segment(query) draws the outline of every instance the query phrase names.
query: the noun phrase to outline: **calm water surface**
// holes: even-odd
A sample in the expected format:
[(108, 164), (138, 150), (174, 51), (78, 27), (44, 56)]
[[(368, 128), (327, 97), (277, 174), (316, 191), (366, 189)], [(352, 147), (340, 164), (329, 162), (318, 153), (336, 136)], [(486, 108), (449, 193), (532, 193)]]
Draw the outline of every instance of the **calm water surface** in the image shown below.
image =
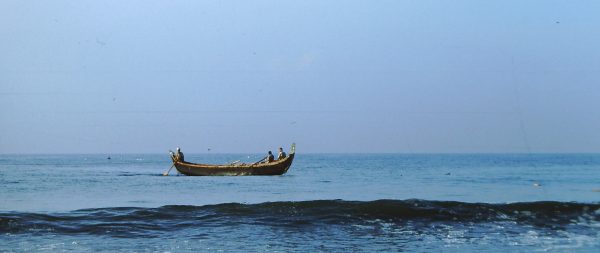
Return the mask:
[[(174, 169), (168, 177), (161, 176), (171, 165), (167, 155), (112, 155), (110, 160), (103, 155), (0, 155), (0, 251), (172, 251), (374, 251), (507, 251), (600, 252), (600, 154), (479, 155), (315, 154), (298, 154), (289, 172), (282, 176), (240, 177), (179, 177)], [(206, 163), (223, 163), (236, 160), (252, 162), (261, 158), (255, 154), (199, 155), (185, 154), (188, 160)]]

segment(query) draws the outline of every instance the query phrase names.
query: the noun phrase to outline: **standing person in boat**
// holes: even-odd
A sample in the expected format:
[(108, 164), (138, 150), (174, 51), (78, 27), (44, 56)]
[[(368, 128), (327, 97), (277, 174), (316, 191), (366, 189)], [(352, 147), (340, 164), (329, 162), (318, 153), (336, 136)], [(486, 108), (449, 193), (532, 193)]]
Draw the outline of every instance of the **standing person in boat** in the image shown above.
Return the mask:
[(179, 147), (177, 147), (176, 152), (177, 152), (176, 155), (176, 159), (177, 157), (179, 161), (183, 162), (184, 160), (184, 155), (181, 151)]
[(279, 151), (277, 160), (280, 160), (285, 158), (286, 157), (286, 153), (284, 152), (282, 147), (279, 147)]

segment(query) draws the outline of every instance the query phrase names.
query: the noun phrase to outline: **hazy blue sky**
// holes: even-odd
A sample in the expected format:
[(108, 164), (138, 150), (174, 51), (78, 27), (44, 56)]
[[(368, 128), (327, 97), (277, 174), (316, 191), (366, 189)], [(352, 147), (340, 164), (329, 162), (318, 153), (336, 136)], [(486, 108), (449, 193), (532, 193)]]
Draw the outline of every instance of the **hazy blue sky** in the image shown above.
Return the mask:
[(178, 146), (189, 152), (260, 152), (296, 142), (301, 152), (600, 152), (600, 1), (321, 1), (4, 1), (0, 6), (0, 153), (159, 153)]

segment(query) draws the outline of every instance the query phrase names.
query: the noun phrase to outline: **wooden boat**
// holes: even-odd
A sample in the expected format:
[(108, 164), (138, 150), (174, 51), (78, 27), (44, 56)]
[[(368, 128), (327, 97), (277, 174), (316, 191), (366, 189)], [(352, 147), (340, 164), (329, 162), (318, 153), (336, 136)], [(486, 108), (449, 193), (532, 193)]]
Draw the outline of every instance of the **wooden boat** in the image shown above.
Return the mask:
[(181, 161), (175, 156), (172, 155), (171, 158), (176, 169), (182, 174), (190, 176), (235, 176), (258, 175), (281, 175), (287, 172), (291, 165), (295, 155), (295, 144), (292, 144), (290, 152), (285, 158), (268, 163), (254, 163), (250, 164), (240, 163), (236, 163), (221, 165), (199, 164)]

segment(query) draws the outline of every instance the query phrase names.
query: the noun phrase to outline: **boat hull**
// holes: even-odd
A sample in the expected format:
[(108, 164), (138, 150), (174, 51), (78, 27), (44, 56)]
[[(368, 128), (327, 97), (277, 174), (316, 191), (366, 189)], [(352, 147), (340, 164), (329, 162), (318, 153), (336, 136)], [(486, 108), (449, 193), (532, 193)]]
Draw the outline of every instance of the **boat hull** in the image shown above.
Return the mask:
[(263, 163), (244, 165), (218, 165), (200, 164), (178, 161), (173, 161), (175, 167), (179, 173), (190, 176), (240, 176), (263, 175), (282, 175), (286, 173), (292, 164), (295, 154), (292, 153), (284, 159), (268, 163)]

